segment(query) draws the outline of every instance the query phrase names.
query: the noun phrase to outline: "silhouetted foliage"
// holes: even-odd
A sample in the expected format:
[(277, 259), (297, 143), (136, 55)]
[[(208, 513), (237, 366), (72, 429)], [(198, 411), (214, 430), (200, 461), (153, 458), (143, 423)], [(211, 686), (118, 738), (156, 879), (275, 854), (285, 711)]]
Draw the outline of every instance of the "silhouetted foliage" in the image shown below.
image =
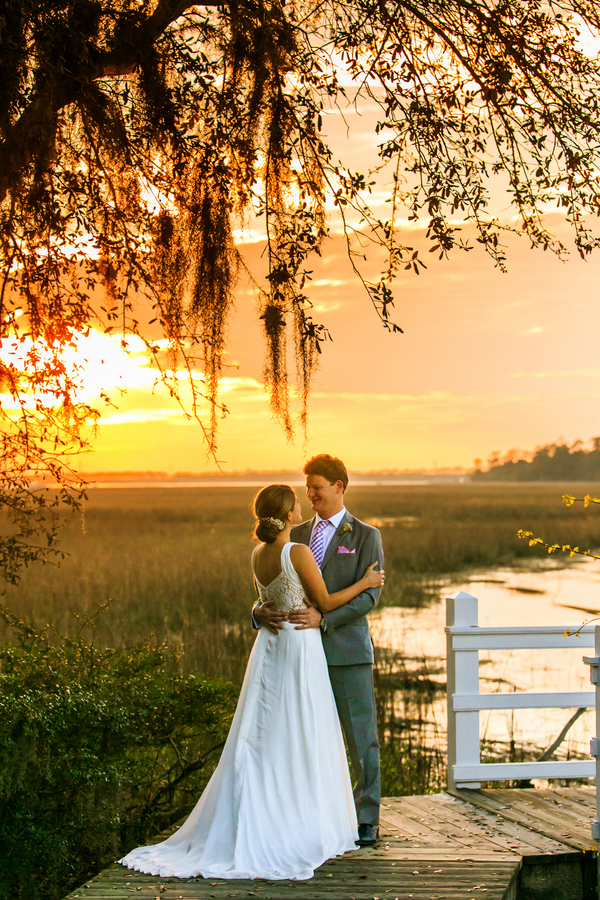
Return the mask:
[[(327, 233), (326, 202), (336, 206), (346, 231), (351, 262), (357, 272), (367, 244), (382, 246), (388, 259), (379, 280), (362, 282), (383, 324), (394, 332), (392, 283), (399, 270), (420, 271), (424, 263), (402, 234), (401, 219), (424, 219), (433, 252), (445, 257), (454, 247), (470, 248), (456, 223), (457, 216), (469, 222), (496, 264), (504, 267), (503, 231), (525, 235), (533, 245), (564, 254), (566, 249), (547, 229), (545, 211), (554, 204), (573, 227), (576, 247), (583, 256), (598, 245), (587, 219), (600, 211), (600, 64), (581, 44), (578, 29), (600, 32), (600, 3), (575, 0), (450, 0), (441, 4), (425, 0), (318, 0), (230, 0), (219, 6), (175, 0), (6, 0), (0, 13), (0, 313), (3, 455), (0, 470), (0, 499), (15, 517), (14, 543), (4, 543), (10, 576), (55, 544), (46, 514), (48, 495), (30, 490), (32, 480), (44, 476), (63, 485), (63, 499), (77, 507), (79, 487), (63, 466), (65, 455), (82, 449), (82, 425), (98, 415), (76, 398), (81, 371), (64, 365), (64, 349), (94, 323), (122, 335), (137, 334), (144, 339), (174, 397), (181, 397), (177, 366), (187, 368), (192, 396), (190, 414), (199, 418), (213, 456), (218, 416), (228, 411), (217, 399), (229, 318), (242, 257), (233, 235), (241, 222), (265, 223), (267, 275), (254, 284), (266, 341), (265, 381), (274, 413), (290, 435), (286, 335), (291, 329), (304, 422), (311, 381), (327, 331), (310, 316), (310, 255), (319, 253)], [(374, 172), (352, 172), (329, 150), (323, 130), (323, 114), (363, 99), (376, 104), (381, 180), (389, 184), (389, 215), (384, 220), (368, 206)], [(513, 224), (499, 223), (490, 207), (491, 184), (506, 186), (515, 216)], [(211, 419), (203, 423), (198, 402), (209, 400)], [(156, 340), (156, 327), (167, 341), (166, 348)]]
[(586, 449), (581, 441), (576, 441), (572, 445), (552, 443), (538, 448), (534, 452), (521, 454), (517, 451), (510, 451), (504, 458), (495, 453), (489, 458), (487, 471), (477, 468), (472, 474), (473, 480), (506, 481), (576, 481), (587, 482), (600, 481), (600, 438), (592, 438), (590, 449)]
[(0, 899), (5, 900), (59, 900), (77, 884), (191, 810), (216, 765), (229, 726), (236, 692), (231, 685), (212, 681), (198, 674), (178, 675), (175, 654), (164, 645), (154, 647), (141, 644), (122, 650), (100, 649), (81, 632), (57, 645), (50, 644), (46, 635), (0, 608), (0, 616), (14, 628), (17, 641), (0, 649)]

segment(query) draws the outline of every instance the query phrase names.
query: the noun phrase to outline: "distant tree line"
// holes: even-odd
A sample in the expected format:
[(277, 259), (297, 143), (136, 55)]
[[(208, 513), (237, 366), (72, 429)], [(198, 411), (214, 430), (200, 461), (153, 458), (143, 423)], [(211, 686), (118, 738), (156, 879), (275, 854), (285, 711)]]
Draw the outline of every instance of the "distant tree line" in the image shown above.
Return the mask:
[(487, 459), (487, 469), (482, 469), (480, 460), (475, 460), (476, 467), (470, 476), (477, 481), (600, 481), (600, 437), (591, 438), (587, 449), (580, 439), (570, 446), (565, 443), (553, 443), (542, 446), (529, 453), (511, 450), (502, 458), (498, 453), (494, 453)]

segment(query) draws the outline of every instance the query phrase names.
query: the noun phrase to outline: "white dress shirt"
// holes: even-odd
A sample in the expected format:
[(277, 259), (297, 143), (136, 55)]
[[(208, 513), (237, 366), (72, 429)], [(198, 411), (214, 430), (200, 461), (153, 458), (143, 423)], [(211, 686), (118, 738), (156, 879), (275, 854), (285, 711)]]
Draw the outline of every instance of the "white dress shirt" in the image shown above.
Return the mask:
[(323, 559), (331, 541), (338, 529), (342, 520), (346, 514), (347, 510), (344, 506), (342, 510), (332, 516), (328, 519), (322, 519), (317, 512), (311, 535), (311, 541), (314, 530), (320, 521), (325, 521), (329, 523), (329, 527), (323, 530)]

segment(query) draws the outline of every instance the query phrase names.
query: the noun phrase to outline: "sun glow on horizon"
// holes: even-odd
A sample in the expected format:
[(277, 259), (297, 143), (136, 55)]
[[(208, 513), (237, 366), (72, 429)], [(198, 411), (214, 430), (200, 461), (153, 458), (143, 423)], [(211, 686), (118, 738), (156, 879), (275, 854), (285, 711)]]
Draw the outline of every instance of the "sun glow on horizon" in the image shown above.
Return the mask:
[[(218, 456), (224, 471), (301, 469), (304, 458), (325, 451), (341, 457), (355, 471), (472, 467), (473, 460), (514, 446), (533, 447), (563, 438), (569, 442), (597, 434), (599, 400), (596, 338), (600, 314), (597, 299), (600, 257), (584, 262), (574, 257), (567, 265), (545, 254), (543, 259), (514, 239), (507, 276), (495, 270), (481, 251), (440, 263), (434, 258), (419, 279), (407, 272), (398, 276), (396, 317), (406, 333), (397, 337), (383, 331), (352, 277), (343, 240), (335, 236), (326, 244), (309, 282), (313, 316), (329, 329), (334, 341), (326, 346), (310, 397), (308, 440), (298, 426), (295, 442), (289, 443), (270, 411), (262, 377), (263, 361), (255, 289), (240, 279), (219, 394), (231, 414), (219, 421)], [(175, 374), (184, 409), (178, 405), (161, 382), (159, 368), (140, 337), (127, 336), (128, 353), (119, 336), (94, 329), (65, 349), (63, 363), (78, 374), (78, 399), (101, 411), (97, 433), (89, 437), (94, 450), (77, 460), (83, 471), (212, 471), (199, 424), (191, 417), (191, 393), (186, 370)], [(32, 345), (24, 343), (16, 348), (7, 340), (0, 347), (0, 356), (18, 371)], [(247, 245), (248, 264), (258, 269), (263, 257), (260, 243)], [(202, 364), (192, 371), (193, 384), (203, 392)], [(19, 413), (6, 392), (0, 402), (13, 416)], [(207, 402), (199, 401), (198, 413), (206, 423), (211, 410)], [(158, 347), (160, 361), (168, 362), (166, 341)], [(290, 397), (292, 418), (299, 412), (293, 390)], [(289, 344), (289, 362), (293, 380), (294, 348)], [(100, 394), (107, 393), (114, 405), (106, 405)]]
[[(182, 369), (167, 374), (180, 382), (181, 405), (174, 400), (163, 384), (162, 373), (155, 355), (142, 338), (134, 334), (123, 336), (108, 334), (98, 329), (90, 329), (87, 333), (74, 335), (71, 341), (60, 350), (59, 364), (62, 371), (56, 370), (57, 384), (71, 382), (75, 385), (70, 395), (71, 402), (106, 407), (109, 398), (114, 413), (106, 409), (99, 420), (102, 425), (167, 421), (177, 424), (185, 424), (190, 420), (191, 390), (185, 383), (204, 381), (204, 371)], [(0, 358), (5, 365), (12, 367), (18, 379), (19, 373), (29, 370), (35, 357), (42, 366), (55, 362), (54, 351), (40, 341), (36, 342), (27, 337), (19, 340), (7, 339), (0, 341)], [(34, 389), (17, 399), (8, 392), (0, 392), (0, 403), (5, 410), (32, 409), (39, 403), (48, 406), (57, 405), (56, 391)], [(223, 376), (219, 382), (219, 395), (225, 395), (240, 391), (247, 399), (264, 400), (265, 390), (262, 382), (247, 376)], [(128, 394), (133, 394), (136, 400), (145, 399), (147, 405), (122, 410)], [(168, 350), (169, 341), (164, 339), (151, 342), (154, 353)], [(209, 402), (198, 405), (196, 411), (201, 417), (210, 414)], [(171, 406), (154, 407), (154, 399), (172, 399)]]
[[(69, 343), (63, 346), (58, 357), (62, 372), (57, 370), (56, 377), (59, 383), (62, 375), (65, 381), (70, 380), (75, 384), (72, 402), (87, 402), (105, 392), (126, 390), (131, 387), (145, 389), (153, 386), (159, 370), (151, 365), (151, 359), (144, 341), (135, 334), (118, 338), (91, 328), (86, 334), (75, 334)], [(19, 339), (6, 339), (0, 342), (0, 358), (4, 364), (13, 368), (17, 374), (30, 370), (34, 359), (39, 361), (40, 367), (52, 363), (56, 357), (56, 352), (41, 341), (33, 341), (29, 336)], [(32, 401), (55, 402), (49, 393), (32, 389), (30, 397)], [(10, 394), (4, 392), (1, 396), (3, 407), (15, 402)], [(157, 341), (156, 346), (164, 347), (168, 341)]]

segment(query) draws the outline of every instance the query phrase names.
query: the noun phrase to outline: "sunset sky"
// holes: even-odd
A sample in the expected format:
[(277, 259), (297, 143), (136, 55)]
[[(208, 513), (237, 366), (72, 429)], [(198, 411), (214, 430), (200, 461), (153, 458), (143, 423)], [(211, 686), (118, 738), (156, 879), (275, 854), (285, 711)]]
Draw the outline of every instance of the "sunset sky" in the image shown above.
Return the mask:
[[(333, 219), (333, 237), (325, 245), (322, 260), (316, 260), (309, 296), (314, 305), (313, 318), (328, 327), (334, 340), (326, 345), (310, 405), (309, 440), (305, 446), (301, 435), (290, 445), (270, 415), (261, 382), (263, 348), (254, 293), (241, 281), (238, 287), (227, 361), (239, 367), (228, 369), (222, 396), (232, 414), (221, 423), (218, 454), (224, 471), (299, 469), (305, 456), (325, 451), (342, 457), (352, 471), (473, 466), (473, 460), (514, 448), (529, 449), (561, 438), (570, 441), (600, 434), (600, 362), (598, 358), (600, 255), (584, 263), (574, 251), (566, 265), (547, 253), (530, 250), (526, 239), (509, 239), (509, 274), (502, 274), (479, 247), (441, 262), (427, 251), (424, 223), (405, 225), (405, 242), (423, 249), (429, 268), (419, 276), (405, 271), (395, 284), (395, 319), (406, 333), (393, 335), (383, 330), (359, 282), (349, 269), (339, 228)], [(117, 385), (127, 393), (111, 392), (119, 408), (105, 411), (92, 453), (81, 459), (82, 471), (215, 471), (215, 464), (207, 459), (199, 426), (185, 419), (163, 389), (151, 393), (155, 375), (140, 352), (126, 360), (108, 337), (96, 334), (90, 357), (94, 357), (87, 394), (92, 402), (98, 386)], [(363, 105), (360, 116), (348, 115), (352, 135), (348, 140), (337, 116), (330, 116), (329, 131), (337, 150), (351, 168), (363, 171), (375, 158), (371, 111)], [(244, 249), (251, 267), (259, 269), (263, 244), (256, 233)], [(510, 218), (506, 198), (496, 189), (497, 215)], [(553, 215), (552, 228), (571, 246), (567, 228)], [(373, 258), (364, 270), (368, 277), (376, 277), (379, 261)], [(375, 206), (384, 215), (383, 196), (376, 190)]]

